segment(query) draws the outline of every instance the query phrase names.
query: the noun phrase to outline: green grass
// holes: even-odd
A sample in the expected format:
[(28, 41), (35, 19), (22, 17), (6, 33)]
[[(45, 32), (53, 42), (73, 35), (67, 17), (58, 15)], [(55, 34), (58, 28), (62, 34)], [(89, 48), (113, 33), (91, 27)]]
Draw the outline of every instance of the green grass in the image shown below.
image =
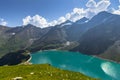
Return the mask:
[(76, 72), (69, 71), (65, 70), (58, 69), (51, 66), (47, 64), (43, 64), (41, 65), (24, 65), (10, 66), (6, 66), (0, 67), (0, 80), (14, 80), (12, 79), (16, 77), (20, 77), (24, 78), (21, 80), (96, 80), (98, 79), (94, 79), (86, 76), (80, 73)]

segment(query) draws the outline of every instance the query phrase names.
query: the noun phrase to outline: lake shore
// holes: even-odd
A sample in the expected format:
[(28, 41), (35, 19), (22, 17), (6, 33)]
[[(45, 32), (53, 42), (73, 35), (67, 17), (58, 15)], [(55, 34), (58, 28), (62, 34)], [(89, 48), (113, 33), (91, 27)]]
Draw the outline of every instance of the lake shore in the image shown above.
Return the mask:
[[(97, 58), (102, 60), (109, 61), (119, 64), (120, 64), (120, 62), (119, 62), (105, 58), (95, 55), (87, 55), (88, 56), (96, 57)], [(75, 52), (75, 51), (63, 50), (51, 49), (47, 50), (41, 50), (36, 52), (50, 51), (64, 51), (71, 52)], [(81, 54), (85, 55), (87, 54), (82, 53)], [(81, 52), (76, 52), (79, 53)], [(29, 61), (32, 59), (29, 60), (27, 61)], [(32, 56), (30, 57), (32, 58)], [(34, 52), (33, 51), (33, 53), (34, 53)]]
[(32, 57), (30, 53), (28, 54), (29, 58), (24, 62), (20, 64), (23, 64), (28, 65), (29, 64), (33, 64), (29, 61), (33, 58)]
[(91, 55), (92, 56), (93, 56), (102, 60), (113, 62), (119, 64), (120, 64), (120, 62), (119, 62), (112, 60), (100, 57), (101, 56)]

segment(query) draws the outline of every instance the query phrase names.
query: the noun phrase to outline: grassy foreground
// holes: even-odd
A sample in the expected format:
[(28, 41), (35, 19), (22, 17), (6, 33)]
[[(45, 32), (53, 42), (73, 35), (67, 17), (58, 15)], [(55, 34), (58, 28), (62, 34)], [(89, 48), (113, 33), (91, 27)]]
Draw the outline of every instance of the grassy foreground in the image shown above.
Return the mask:
[[(6, 66), (0, 67), (0, 80), (96, 80), (98, 79), (94, 79), (86, 76), (82, 74), (81, 73), (68, 71), (55, 68), (47, 64), (43, 64), (41, 65), (24, 65), (10, 66)], [(13, 79), (17, 77), (21, 77), (23, 79)]]

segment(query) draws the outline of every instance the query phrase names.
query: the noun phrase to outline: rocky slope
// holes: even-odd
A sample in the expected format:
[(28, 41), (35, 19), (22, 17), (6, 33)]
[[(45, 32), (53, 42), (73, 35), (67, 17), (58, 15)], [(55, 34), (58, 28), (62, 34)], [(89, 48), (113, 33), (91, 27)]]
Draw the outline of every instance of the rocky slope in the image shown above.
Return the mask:
[[(119, 47), (120, 33), (119, 35), (120, 29), (120, 25), (119, 20), (120, 22), (120, 16), (118, 15), (113, 14), (103, 11), (105, 12), (101, 12), (96, 15), (91, 19), (83, 18), (75, 22), (72, 22), (68, 20), (65, 22), (61, 24), (54, 26), (42, 29), (29, 24), (29, 25), (11, 28), (10, 27), (0, 26), (0, 56), (2, 56), (10, 52), (12, 52), (20, 50), (26, 50), (34, 51), (50, 49), (54, 49), (69, 50), (82, 52), (82, 53), (90, 55), (96, 55), (105, 58), (117, 61), (119, 61), (119, 56), (118, 58), (120, 51), (119, 52)], [(114, 58), (113, 56), (114, 54)]]
[(105, 12), (103, 13), (101, 13), (96, 16), (106, 15), (108, 17), (104, 17), (102, 21), (104, 21), (101, 24), (97, 25), (94, 27), (90, 29), (83, 35), (82, 36), (80, 40), (79, 41), (80, 45), (78, 47), (74, 48), (74, 50), (84, 53), (84, 54), (93, 55), (101, 56), (101, 57), (117, 61), (120, 61), (120, 59), (118, 58), (120, 51), (118, 50), (119, 46), (120, 34), (119, 35), (120, 29), (120, 25), (119, 20), (120, 22), (120, 17), (119, 15), (115, 15)]
[(35, 40), (39, 39), (41, 37), (48, 32), (50, 28), (48, 28), (42, 29), (32, 25), (28, 24), (29, 25), (16, 27), (13, 28), (2, 26), (0, 30), (0, 36), (1, 34), (0, 39), (0, 56), (2, 56), (6, 54), (7, 53), (14, 52), (19, 50), (23, 50), (30, 46), (31, 46), (31, 45), (34, 41)]

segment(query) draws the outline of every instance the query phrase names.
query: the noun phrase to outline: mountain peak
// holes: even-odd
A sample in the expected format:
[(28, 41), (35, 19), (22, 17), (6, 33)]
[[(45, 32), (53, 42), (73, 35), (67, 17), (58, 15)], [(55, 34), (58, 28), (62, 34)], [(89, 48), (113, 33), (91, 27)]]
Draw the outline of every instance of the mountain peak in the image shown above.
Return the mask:
[(77, 24), (81, 24), (84, 23), (89, 20), (88, 18), (84, 17), (76, 21)]
[(68, 20), (63, 23), (74, 23), (72, 21)]
[(113, 14), (106, 11), (103, 11), (97, 14), (98, 15), (111, 15)]
[[(22, 27), (29, 29), (27, 28), (37, 28), (35, 27), (37, 26), (30, 24), (28, 24)], [(38, 28), (40, 28), (40, 27), (36, 27)]]
[(68, 25), (72, 25), (74, 23), (72, 21), (68, 20), (60, 24), (60, 28), (61, 27)]
[(102, 22), (106, 21), (108, 19), (114, 15), (115, 14), (108, 13), (110, 12), (103, 11), (99, 13), (92, 18), (89, 22), (89, 23), (94, 24), (98, 23), (99, 21), (99, 23)]
[(24, 26), (26, 27), (35, 27), (35, 26), (31, 24), (27, 24), (27, 25)]

